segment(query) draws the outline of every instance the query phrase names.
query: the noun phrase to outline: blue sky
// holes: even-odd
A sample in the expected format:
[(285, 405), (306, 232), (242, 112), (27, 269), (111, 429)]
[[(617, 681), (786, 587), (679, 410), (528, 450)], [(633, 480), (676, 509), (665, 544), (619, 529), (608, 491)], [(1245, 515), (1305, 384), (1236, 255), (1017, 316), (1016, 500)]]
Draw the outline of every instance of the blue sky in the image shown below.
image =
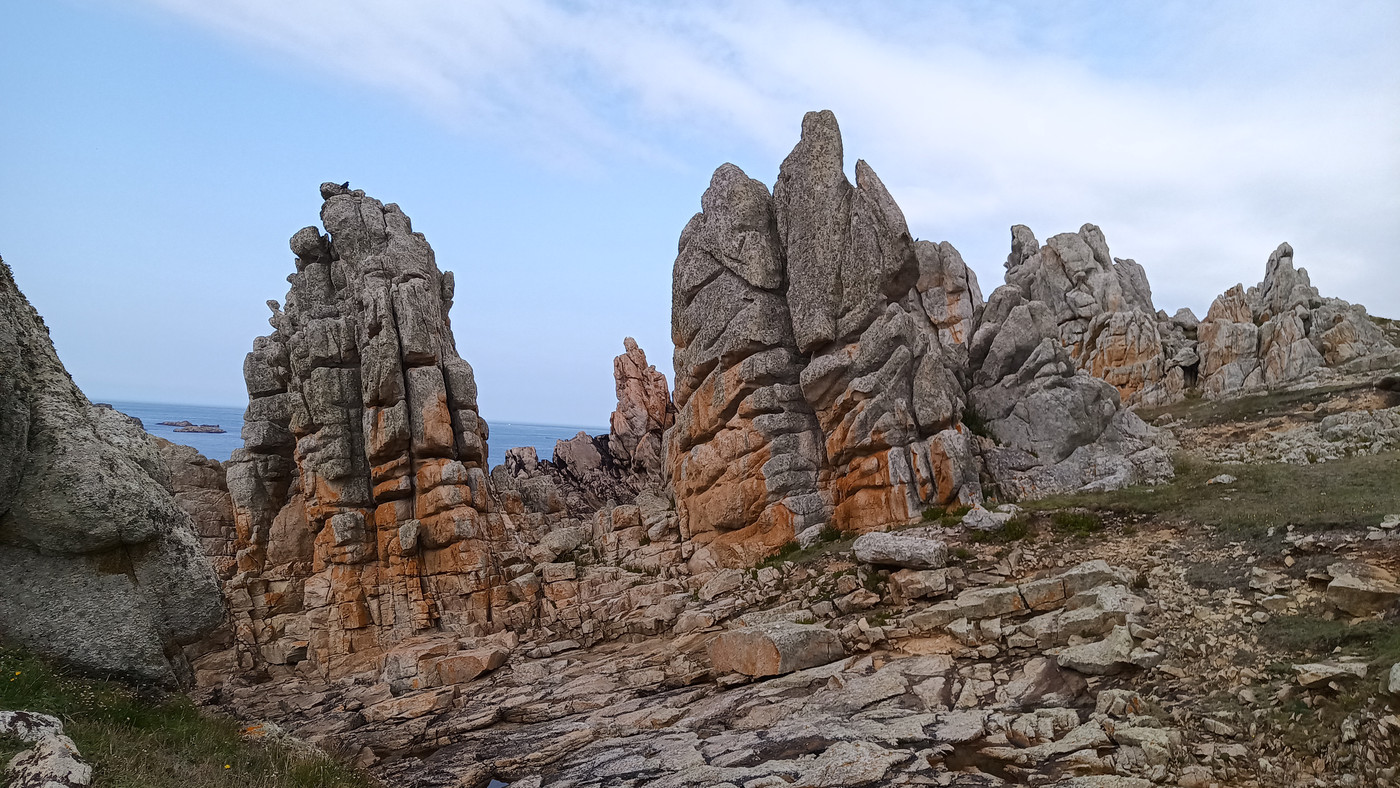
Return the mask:
[(267, 326), (266, 299), (283, 299), (292, 264), (286, 238), (317, 219), (319, 182), (344, 180), (406, 210), (459, 282), (452, 320), (460, 352), (477, 368), (483, 416), (493, 420), (604, 424), (613, 403), (611, 360), (631, 334), (670, 378), (670, 274), (678, 237), (716, 165), (730, 160), (770, 185), (807, 109), (833, 108), (844, 127), (848, 168), (867, 158), (902, 205), (914, 235), (957, 245), (989, 291), (1000, 281), (1012, 223), (1028, 223), (1042, 240), (1090, 221), (1102, 225), (1114, 253), (1147, 267), (1158, 307), (1204, 309), (1227, 286), (1258, 281), (1270, 250), (1286, 239), (1323, 293), (1365, 303), (1373, 312), (1400, 317), (1400, 4), (1392, 3), (611, 3), (522, 1), (473, 3), (237, 0), (17, 2), (0, 8), (0, 252), (48, 324), (67, 367), (92, 398), (240, 405), (242, 356)]

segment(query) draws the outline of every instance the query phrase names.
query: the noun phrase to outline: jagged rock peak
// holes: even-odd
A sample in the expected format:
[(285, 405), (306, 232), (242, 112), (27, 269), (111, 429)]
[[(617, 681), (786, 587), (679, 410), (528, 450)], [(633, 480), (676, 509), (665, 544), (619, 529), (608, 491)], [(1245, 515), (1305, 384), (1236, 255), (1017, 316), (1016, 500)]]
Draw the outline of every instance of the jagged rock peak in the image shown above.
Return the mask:
[(624, 353), (614, 359), (614, 373), (618, 405), (610, 419), (609, 447), (614, 457), (635, 472), (659, 477), (663, 470), (662, 436), (674, 424), (675, 411), (666, 377), (647, 361), (645, 353), (631, 336), (624, 340)]
[(1387, 368), (1400, 364), (1400, 353), (1362, 307), (1340, 299), (1323, 297), (1311, 283), (1306, 268), (1294, 268), (1294, 249), (1284, 242), (1268, 257), (1262, 282), (1246, 290), (1239, 284), (1215, 299), (1199, 328), (1200, 385), (1205, 397), (1218, 398), (1256, 390), (1273, 388), (1308, 378)]
[(250, 399), (245, 419), (244, 444), (228, 464), (228, 484), (238, 522), (237, 583), (290, 583), (308, 588), (310, 637), (280, 633), (265, 622), (277, 610), (239, 610), (241, 647), (255, 664), (284, 665), (306, 660), (323, 672), (345, 671), (374, 658), (378, 650), (421, 631), (443, 625), (465, 632), (490, 630), (489, 589), (496, 579), (489, 523), (494, 504), (485, 474), (488, 428), (477, 412), (475, 379), (470, 365), (458, 355), (448, 319), (455, 291), (453, 275), (439, 271), (431, 247), (396, 204), (384, 204), (343, 184), (323, 184), (321, 218), (327, 234), (308, 226), (292, 236), (289, 246), (297, 256), (284, 308), (272, 317), (273, 333), (257, 339), (244, 364)]

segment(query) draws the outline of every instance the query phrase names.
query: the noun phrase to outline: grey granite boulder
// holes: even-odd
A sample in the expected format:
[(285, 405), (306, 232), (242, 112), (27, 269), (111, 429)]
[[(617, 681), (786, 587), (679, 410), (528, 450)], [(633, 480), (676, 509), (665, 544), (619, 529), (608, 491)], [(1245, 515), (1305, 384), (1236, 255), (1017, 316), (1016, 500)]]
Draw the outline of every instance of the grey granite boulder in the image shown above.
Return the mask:
[(81, 760), (76, 744), (65, 734), (62, 722), (54, 716), (23, 711), (0, 711), (0, 737), (15, 738), (32, 746), (11, 759), (4, 773), (9, 788), (82, 788), (91, 784), (92, 768)]
[(874, 532), (862, 535), (853, 542), (852, 549), (856, 559), (867, 564), (902, 567), (912, 569), (935, 569), (945, 567), (947, 559), (947, 547), (944, 542), (923, 537), (893, 533)]
[(215, 574), (204, 556), (190, 518), (170, 493), (171, 475), (156, 446), (135, 421), (89, 403), (60, 363), (42, 320), (19, 291), (8, 267), (0, 265), (0, 466), (0, 633), (29, 649), (91, 671), (171, 684), (187, 674), (178, 646), (195, 640), (218, 624), (225, 613)]

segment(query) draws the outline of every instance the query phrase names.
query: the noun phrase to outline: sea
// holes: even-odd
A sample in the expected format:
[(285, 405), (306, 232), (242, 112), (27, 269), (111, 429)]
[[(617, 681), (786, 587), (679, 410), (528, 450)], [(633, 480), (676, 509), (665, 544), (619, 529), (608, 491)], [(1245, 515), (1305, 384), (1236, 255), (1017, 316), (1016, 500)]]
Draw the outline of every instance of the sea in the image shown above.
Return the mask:
[[(241, 436), (243, 408), (195, 405), (109, 401), (112, 406), (121, 412), (139, 419), (147, 432), (174, 442), (194, 447), (204, 456), (221, 461), (229, 460), (233, 450), (242, 446)], [(507, 449), (523, 446), (533, 446), (542, 460), (552, 458), (556, 441), (571, 439), (581, 431), (593, 435), (607, 434), (607, 427), (571, 425), (554, 425), (488, 420), (490, 431), (488, 462), (492, 468), (502, 463)], [(223, 433), (178, 433), (175, 427), (159, 424), (168, 421), (187, 421), (197, 425), (216, 425), (227, 432)]]

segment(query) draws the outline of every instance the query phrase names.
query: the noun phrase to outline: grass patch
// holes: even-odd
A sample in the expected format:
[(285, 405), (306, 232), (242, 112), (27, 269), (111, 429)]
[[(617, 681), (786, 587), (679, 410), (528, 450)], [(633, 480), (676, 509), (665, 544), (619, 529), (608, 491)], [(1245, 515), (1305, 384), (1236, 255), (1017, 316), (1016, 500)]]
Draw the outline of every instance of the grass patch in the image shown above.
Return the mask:
[(827, 525), (822, 530), (816, 542), (804, 549), (795, 541), (790, 541), (780, 546), (776, 552), (759, 562), (754, 568), (755, 570), (770, 567), (778, 567), (785, 562), (808, 563), (828, 554), (848, 549), (855, 536), (846, 534), (833, 526)]
[(922, 523), (937, 523), (945, 527), (953, 527), (959, 525), (966, 514), (971, 511), (971, 506), (959, 505), (944, 510), (937, 507), (931, 507), (923, 510)]
[(1400, 662), (1400, 624), (1394, 621), (1365, 620), (1351, 625), (1343, 621), (1324, 619), (1306, 615), (1276, 616), (1261, 626), (1259, 633), (1260, 643), (1276, 649), (1313, 657), (1325, 656), (1340, 648), (1343, 653), (1366, 657), (1376, 666), (1388, 670), (1393, 663)]
[(1104, 529), (1103, 518), (1097, 513), (1081, 510), (1062, 510), (1051, 513), (1051, 522), (1052, 530), (1058, 534), (1083, 538), (1090, 536)]
[[(59, 717), (85, 760), (94, 766), (94, 788), (369, 788), (378, 784), (366, 775), (319, 754), (298, 753), (271, 743), (252, 740), (242, 735), (242, 726), (234, 720), (206, 716), (183, 695), (154, 695), (120, 683), (73, 676), (37, 658), (12, 649), (0, 648), (0, 709), (36, 711)], [(12, 740), (0, 740), (0, 758), (11, 756), (27, 746)]]
[(1256, 395), (1218, 400), (1207, 400), (1195, 397), (1164, 406), (1137, 409), (1137, 413), (1148, 423), (1168, 414), (1184, 426), (1203, 426), (1242, 422), (1279, 415), (1294, 414), (1305, 404), (1317, 405), (1329, 400), (1336, 394), (1370, 388), (1371, 383), (1332, 386), (1296, 391), (1279, 391)]
[(1005, 544), (1022, 540), (1032, 535), (1028, 518), (1014, 517), (995, 529), (983, 531), (972, 531), (967, 535), (970, 541), (981, 544)]
[[(1269, 528), (1290, 525), (1313, 529), (1375, 525), (1388, 513), (1400, 510), (1400, 453), (1391, 452), (1377, 455), (1351, 457), (1311, 465), (1263, 464), (1228, 465), (1207, 463), (1183, 456), (1176, 463), (1177, 476), (1171, 483), (1155, 486), (1138, 486), (1110, 492), (1057, 496), (1021, 504), (1028, 510), (1047, 512), (1077, 507), (1111, 512), (1179, 517), (1217, 527), (1234, 536), (1249, 538), (1262, 537)], [(1207, 480), (1226, 471), (1238, 479), (1231, 485), (1206, 485)]]

